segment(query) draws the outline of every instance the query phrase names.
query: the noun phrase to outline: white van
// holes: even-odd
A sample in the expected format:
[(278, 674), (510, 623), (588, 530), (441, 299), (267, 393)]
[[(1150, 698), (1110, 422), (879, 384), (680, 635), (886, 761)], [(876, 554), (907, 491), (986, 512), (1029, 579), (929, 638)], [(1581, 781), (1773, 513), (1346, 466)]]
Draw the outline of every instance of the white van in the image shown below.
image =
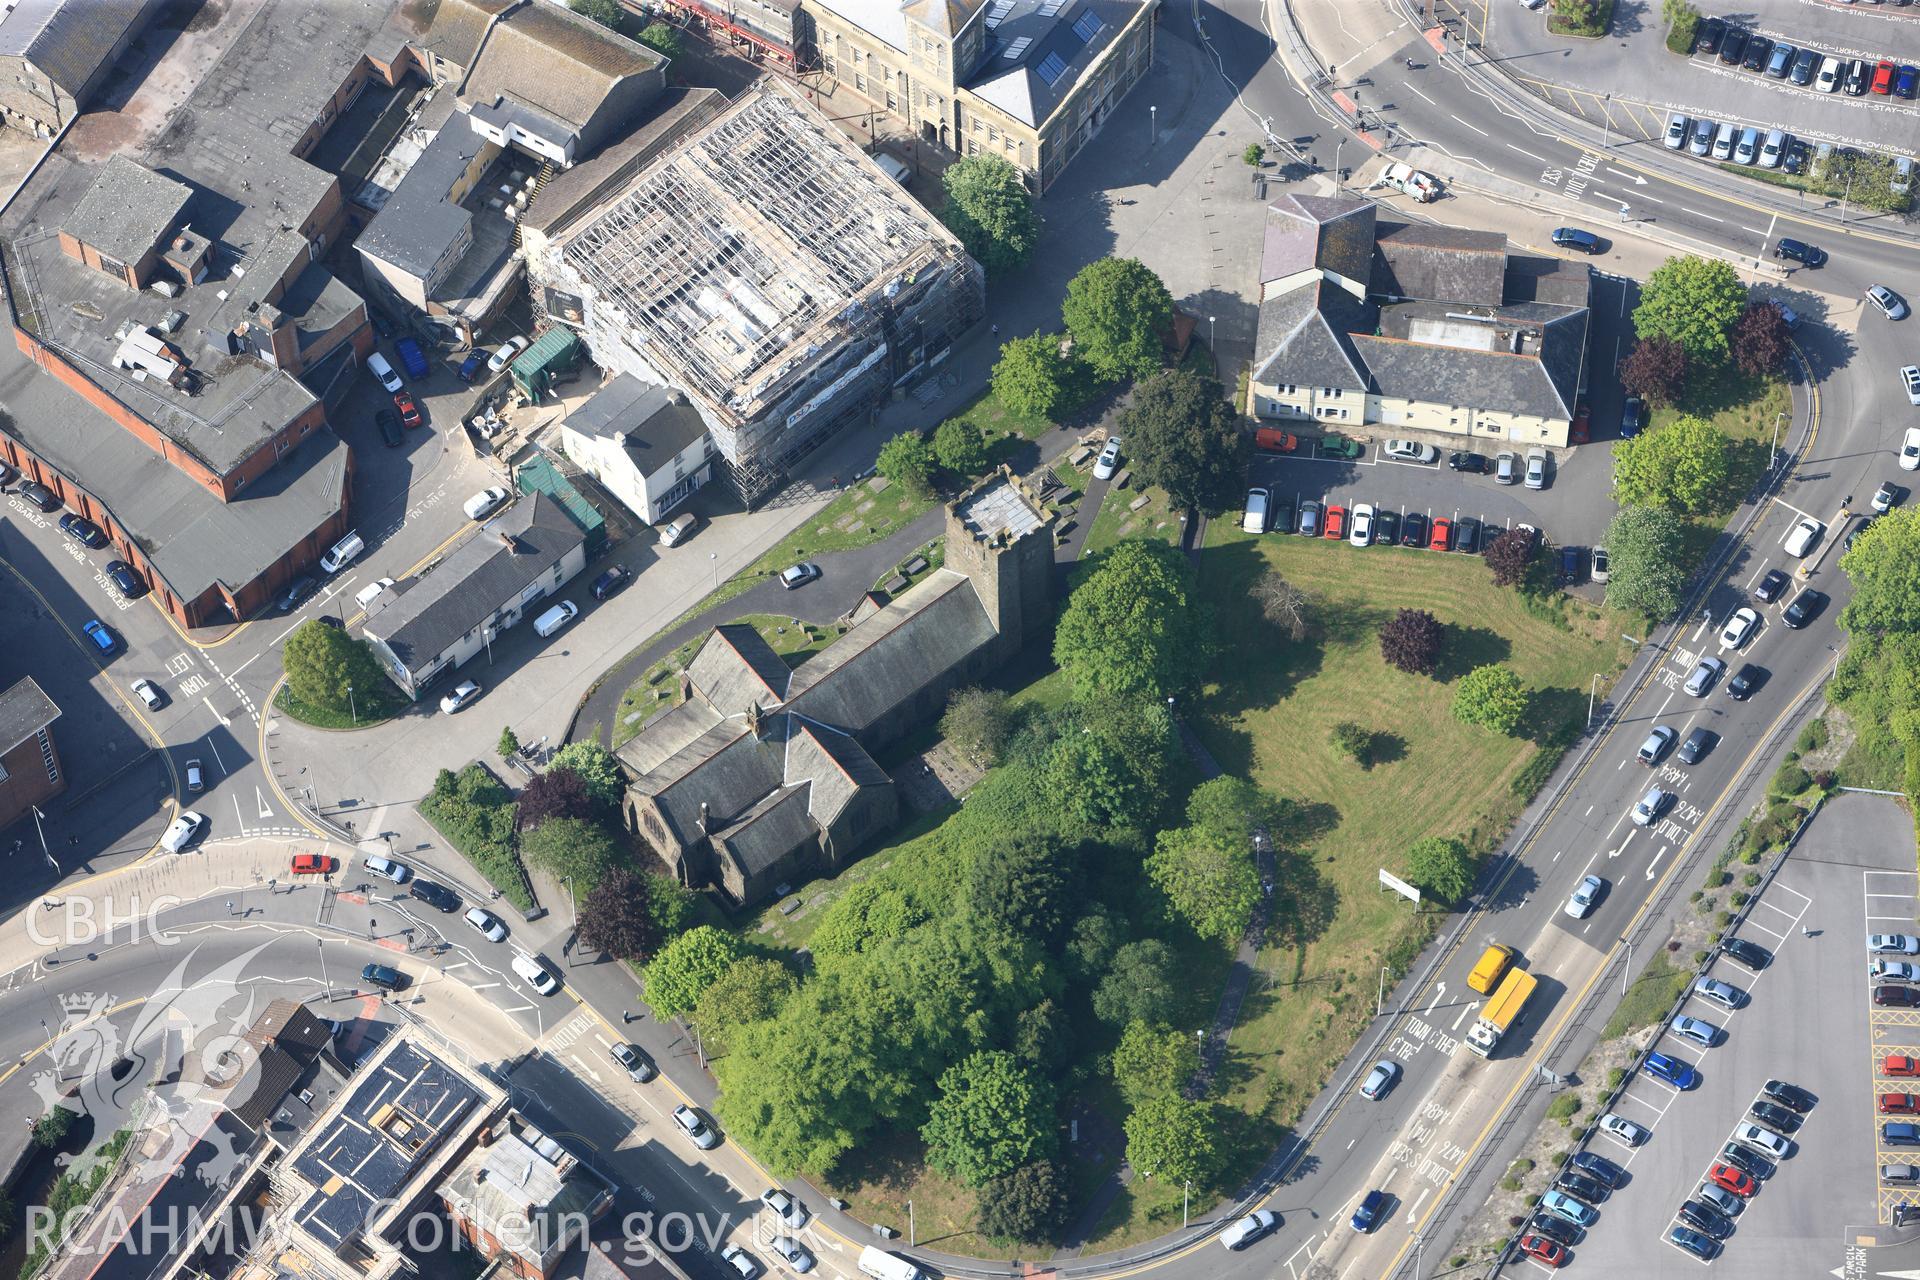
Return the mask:
[(329, 574), (337, 573), (361, 553), (366, 548), (363, 540), (355, 530), (349, 533), (332, 547), (320, 560), (321, 568)]
[(889, 154), (876, 152), (871, 157), (878, 166), (899, 185), (907, 187), (911, 174), (911, 169), (904, 162)]
[(550, 637), (561, 629), (577, 615), (577, 607), (571, 601), (562, 601), (538, 616), (534, 624), (535, 632), (542, 638)]
[(376, 351), (367, 356), (367, 367), (379, 381), (385, 390), (391, 393), (399, 392), (404, 386), (403, 381), (383, 355)]
[(861, 1273), (876, 1280), (926, 1280), (925, 1274), (912, 1262), (869, 1245), (864, 1247), (858, 1261), (858, 1268)]
[(382, 593), (395, 585), (395, 580), (390, 577), (383, 577), (364, 587), (357, 593), (354, 599), (357, 607), (364, 610)]
[(1246, 500), (1243, 518), (1243, 531), (1250, 533), (1266, 533), (1269, 517), (1269, 491), (1263, 488), (1254, 488), (1249, 490)]
[(511, 959), (510, 966), (515, 974), (525, 981), (540, 995), (550, 995), (559, 990), (559, 982), (543, 963), (531, 956), (517, 953)]

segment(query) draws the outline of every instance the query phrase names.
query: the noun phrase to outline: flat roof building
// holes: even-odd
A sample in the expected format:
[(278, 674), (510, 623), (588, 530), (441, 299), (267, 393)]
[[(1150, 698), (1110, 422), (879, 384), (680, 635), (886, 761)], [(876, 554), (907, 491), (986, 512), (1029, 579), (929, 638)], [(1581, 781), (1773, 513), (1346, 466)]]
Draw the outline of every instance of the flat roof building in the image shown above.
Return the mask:
[(0, 693), (0, 828), (5, 828), (40, 803), (65, 790), (68, 785), (50, 727), (62, 712), (31, 677), (22, 677)]

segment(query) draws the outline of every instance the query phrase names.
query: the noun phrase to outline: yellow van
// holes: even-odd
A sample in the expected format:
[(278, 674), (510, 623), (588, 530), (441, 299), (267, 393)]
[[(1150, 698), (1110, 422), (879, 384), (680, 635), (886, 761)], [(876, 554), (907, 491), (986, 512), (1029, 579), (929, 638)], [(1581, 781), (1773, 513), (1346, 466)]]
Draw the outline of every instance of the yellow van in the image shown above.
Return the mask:
[(1514, 952), (1511, 947), (1498, 943), (1489, 945), (1472, 970), (1467, 980), (1469, 988), (1483, 994), (1492, 991), (1513, 960)]

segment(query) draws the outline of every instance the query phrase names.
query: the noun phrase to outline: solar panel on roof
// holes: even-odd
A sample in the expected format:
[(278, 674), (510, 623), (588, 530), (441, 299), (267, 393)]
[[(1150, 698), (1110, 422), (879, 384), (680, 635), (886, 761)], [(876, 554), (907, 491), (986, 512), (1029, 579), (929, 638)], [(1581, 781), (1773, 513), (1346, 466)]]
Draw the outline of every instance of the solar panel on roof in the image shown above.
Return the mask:
[(989, 30), (993, 29), (1009, 15), (1014, 5), (1014, 0), (998, 0), (989, 11), (986, 18), (986, 25)]
[(1066, 72), (1068, 63), (1056, 52), (1049, 52), (1036, 68), (1036, 72), (1049, 87), (1053, 86)]
[(1033, 41), (1033, 37), (1023, 36), (1013, 41), (1002, 55), (1005, 60), (1016, 60), (1024, 54)]
[(1051, 17), (1057, 15), (1066, 4), (1066, 0), (1045, 0), (1039, 9), (1040, 16)]
[(1073, 23), (1072, 30), (1084, 42), (1090, 42), (1104, 27), (1103, 21), (1095, 14), (1091, 12), (1085, 12)]

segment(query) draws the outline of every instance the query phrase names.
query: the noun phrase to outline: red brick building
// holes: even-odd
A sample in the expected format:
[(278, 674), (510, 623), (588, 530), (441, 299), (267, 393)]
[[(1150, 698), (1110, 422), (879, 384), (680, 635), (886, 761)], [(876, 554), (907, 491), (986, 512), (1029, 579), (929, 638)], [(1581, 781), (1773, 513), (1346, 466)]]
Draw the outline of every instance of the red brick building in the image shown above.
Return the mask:
[(33, 807), (66, 790), (67, 783), (50, 726), (62, 713), (31, 677), (21, 679), (0, 694), (0, 829), (5, 829)]

